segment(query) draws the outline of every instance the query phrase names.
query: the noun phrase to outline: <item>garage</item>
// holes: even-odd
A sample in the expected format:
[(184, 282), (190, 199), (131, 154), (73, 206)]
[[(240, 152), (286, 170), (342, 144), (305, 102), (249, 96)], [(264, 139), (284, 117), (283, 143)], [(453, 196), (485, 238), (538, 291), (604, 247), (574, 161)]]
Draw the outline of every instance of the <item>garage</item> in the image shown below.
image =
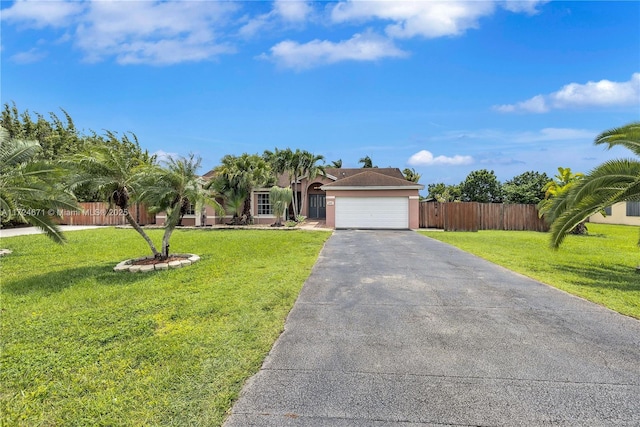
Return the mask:
[(393, 168), (378, 169), (374, 168), (356, 172), (350, 175), (344, 173), (334, 182), (322, 185), (320, 189), (326, 193), (326, 225), (331, 228), (390, 229), (417, 229), (419, 225), (419, 191), (425, 189), (423, 185), (405, 180), (399, 169)]
[(409, 201), (408, 197), (341, 197), (339, 196), (335, 198), (335, 228), (342, 228), (385, 229), (409, 229)]

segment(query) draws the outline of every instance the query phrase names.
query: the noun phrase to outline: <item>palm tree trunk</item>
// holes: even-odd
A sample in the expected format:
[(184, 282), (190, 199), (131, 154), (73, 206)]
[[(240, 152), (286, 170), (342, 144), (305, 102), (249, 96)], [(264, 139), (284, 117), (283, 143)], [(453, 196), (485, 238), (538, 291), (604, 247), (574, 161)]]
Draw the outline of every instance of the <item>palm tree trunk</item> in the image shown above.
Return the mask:
[(160, 255), (152, 241), (149, 237), (135, 220), (131, 215), (127, 209), (126, 211), (125, 217), (129, 223), (145, 240), (148, 244), (152, 251), (154, 257), (158, 258)]
[(169, 257), (169, 253), (170, 249), (169, 244), (172, 233), (178, 223), (182, 220), (183, 216), (180, 212), (180, 208), (174, 208), (171, 213), (167, 213), (167, 218), (165, 224), (165, 229), (162, 240), (162, 252), (160, 256), (161, 259), (166, 259)]
[(298, 212), (298, 208), (297, 187), (297, 183), (298, 179), (297, 174), (294, 174), (293, 195), (293, 206), (294, 218), (297, 218), (299, 214)]
[(161, 254), (162, 259), (167, 259), (169, 256), (169, 249), (170, 251), (169, 244), (170, 238), (174, 228), (169, 226), (169, 227), (165, 228), (165, 231), (163, 235), (162, 244), (162, 256)]

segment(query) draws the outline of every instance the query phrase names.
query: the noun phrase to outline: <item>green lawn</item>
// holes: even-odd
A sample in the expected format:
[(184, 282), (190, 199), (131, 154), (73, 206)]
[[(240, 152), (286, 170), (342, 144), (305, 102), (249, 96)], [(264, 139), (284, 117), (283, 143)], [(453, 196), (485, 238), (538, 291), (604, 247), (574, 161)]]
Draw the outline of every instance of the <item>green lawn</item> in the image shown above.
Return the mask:
[[(172, 239), (172, 252), (199, 254), (203, 260), (187, 268), (151, 273), (115, 273), (111, 270), (120, 260), (151, 254), (143, 241), (133, 230), (103, 229), (67, 233), (69, 243), (61, 248), (40, 235), (0, 239), (0, 247), (12, 249), (14, 253), (0, 260), (2, 333), (0, 384), (2, 425), (54, 426), (135, 425), (215, 426), (221, 423), (245, 380), (259, 369), (265, 356), (282, 330), (284, 321), (330, 232), (255, 230), (179, 230)], [(152, 239), (159, 241), (161, 230), (151, 230)]]
[(630, 316), (640, 318), (640, 274), (635, 272), (635, 267), (640, 265), (640, 249), (637, 245), (639, 234), (639, 227), (592, 224), (588, 224), (589, 236), (568, 236), (559, 250), (554, 250), (549, 247), (549, 233), (510, 231), (482, 231), (475, 233), (451, 232), (421, 232), (422, 234), (453, 245), (507, 268)]

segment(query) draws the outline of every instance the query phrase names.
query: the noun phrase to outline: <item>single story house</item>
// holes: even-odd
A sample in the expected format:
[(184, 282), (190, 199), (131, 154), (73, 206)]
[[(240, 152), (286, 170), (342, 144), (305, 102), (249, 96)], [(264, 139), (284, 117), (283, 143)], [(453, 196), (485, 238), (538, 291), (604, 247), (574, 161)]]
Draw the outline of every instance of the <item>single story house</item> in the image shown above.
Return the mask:
[(594, 223), (630, 225), (640, 226), (640, 201), (628, 201), (626, 202), (621, 202), (613, 205), (605, 209), (605, 216), (601, 213), (597, 213), (589, 217), (589, 222)]
[[(325, 220), (328, 228), (399, 229), (419, 229), (419, 192), (425, 186), (406, 180), (399, 168), (326, 168), (326, 174), (310, 179), (306, 176), (301, 178), (296, 182), (289, 183), (286, 176), (279, 177), (278, 183), (282, 188), (290, 185), (297, 195), (300, 214), (310, 219)], [(269, 188), (256, 188), (251, 195), (251, 211), (255, 224), (273, 224), (275, 220), (269, 200)], [(231, 216), (219, 217), (212, 208), (208, 207), (199, 215), (194, 212), (190, 213), (183, 218), (183, 225), (204, 225), (221, 224), (229, 221)], [(163, 224), (165, 218), (163, 212), (156, 217), (157, 224)]]

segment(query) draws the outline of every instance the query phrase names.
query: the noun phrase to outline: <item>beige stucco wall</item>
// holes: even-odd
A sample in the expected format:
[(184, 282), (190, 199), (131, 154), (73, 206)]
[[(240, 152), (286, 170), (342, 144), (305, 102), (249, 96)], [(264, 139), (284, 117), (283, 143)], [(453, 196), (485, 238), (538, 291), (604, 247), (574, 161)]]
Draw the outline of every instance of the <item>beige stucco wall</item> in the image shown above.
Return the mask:
[(589, 217), (589, 222), (593, 223), (614, 224), (627, 225), (631, 225), (640, 226), (640, 217), (630, 216), (626, 216), (626, 202), (622, 202), (616, 204), (611, 207), (611, 215), (604, 216), (600, 213), (598, 213)]
[(264, 194), (268, 194), (268, 189), (255, 190), (252, 194), (251, 199), (251, 210), (254, 224), (258, 224), (262, 225), (275, 223), (276, 220), (275, 215), (257, 215), (258, 197), (258, 193)]
[(409, 229), (419, 229), (419, 190), (343, 190), (345, 191), (328, 190), (326, 193), (326, 226), (330, 228), (335, 228), (335, 197), (407, 197), (409, 200)]

